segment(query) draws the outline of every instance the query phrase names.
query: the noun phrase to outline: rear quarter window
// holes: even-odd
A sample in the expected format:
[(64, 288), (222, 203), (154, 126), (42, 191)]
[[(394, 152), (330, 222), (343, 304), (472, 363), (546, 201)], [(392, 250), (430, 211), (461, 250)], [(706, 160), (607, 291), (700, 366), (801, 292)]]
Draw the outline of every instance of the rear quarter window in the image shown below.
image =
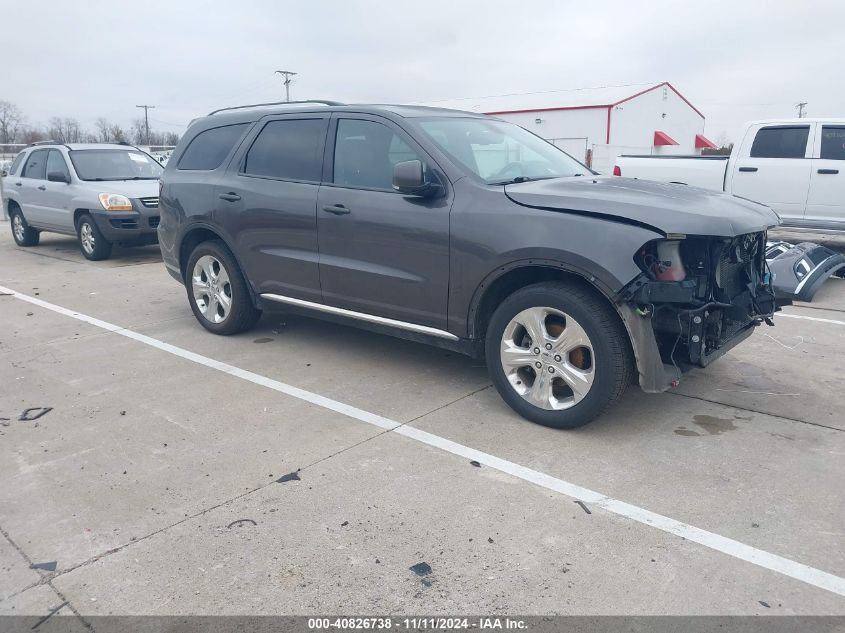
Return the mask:
[(9, 171), (9, 175), (13, 175), (17, 173), (20, 166), (23, 161), (25, 154), (22, 152), (17, 155), (12, 164)]
[(196, 135), (191, 141), (179, 160), (177, 170), (213, 170), (219, 167), (227, 157), (237, 141), (241, 138), (248, 124), (244, 123), (208, 129)]

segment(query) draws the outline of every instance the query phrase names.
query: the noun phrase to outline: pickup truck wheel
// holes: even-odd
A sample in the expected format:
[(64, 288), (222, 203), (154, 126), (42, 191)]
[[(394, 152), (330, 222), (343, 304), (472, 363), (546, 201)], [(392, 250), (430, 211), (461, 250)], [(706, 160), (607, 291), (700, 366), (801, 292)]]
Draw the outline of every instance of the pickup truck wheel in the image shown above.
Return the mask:
[(80, 216), (77, 223), (77, 231), (81, 252), (88, 260), (95, 261), (105, 260), (111, 255), (112, 245), (102, 234), (90, 214), (87, 213)]
[(232, 254), (222, 241), (215, 240), (201, 243), (194, 249), (189, 258), (187, 268), (186, 288), (190, 305), (195, 316), (202, 326), (213, 333), (223, 335), (235, 334), (252, 328), (261, 316), (261, 312), (253, 304), (244, 278)]
[(11, 215), (11, 227), (14, 240), (18, 246), (26, 247), (38, 245), (40, 239), (40, 235), (38, 231), (28, 225), (20, 209), (15, 208), (10, 211)]
[(530, 421), (553, 428), (570, 429), (587, 424), (621, 396), (630, 383), (633, 366), (627, 334), (617, 316), (599, 297), (577, 285), (565, 282), (545, 282), (523, 288), (506, 298), (494, 313), (488, 326), (485, 347), (487, 365), (493, 382), (503, 399), (518, 413)]

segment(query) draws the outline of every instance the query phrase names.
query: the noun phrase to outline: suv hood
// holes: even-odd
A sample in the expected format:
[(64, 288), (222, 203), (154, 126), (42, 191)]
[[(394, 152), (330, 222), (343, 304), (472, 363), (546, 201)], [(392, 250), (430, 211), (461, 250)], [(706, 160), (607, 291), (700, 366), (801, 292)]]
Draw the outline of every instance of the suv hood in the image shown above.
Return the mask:
[(523, 206), (554, 211), (601, 217), (610, 220), (642, 226), (663, 234), (672, 233), (731, 237), (747, 233), (762, 231), (780, 224), (779, 217), (767, 206), (722, 193), (684, 185), (659, 183), (611, 176), (595, 176), (551, 179), (505, 185), (505, 194), (514, 202)]
[(84, 183), (91, 188), (103, 192), (125, 195), (130, 198), (158, 197), (159, 187), (158, 180), (116, 180), (112, 181), (89, 181)]

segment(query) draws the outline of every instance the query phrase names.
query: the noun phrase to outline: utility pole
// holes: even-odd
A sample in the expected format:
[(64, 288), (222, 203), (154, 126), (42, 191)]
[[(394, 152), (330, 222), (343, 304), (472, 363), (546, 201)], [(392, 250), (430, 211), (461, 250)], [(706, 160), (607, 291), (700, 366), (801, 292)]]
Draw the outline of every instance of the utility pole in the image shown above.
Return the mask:
[(291, 77), (298, 74), (298, 73), (292, 71), (280, 70), (276, 70), (274, 74), (281, 74), (284, 78), (284, 83), (286, 95), (286, 102), (290, 102), (290, 85), (292, 81)]
[(149, 146), (150, 144), (150, 132), (148, 114), (148, 109), (153, 109), (156, 107), (153, 105), (136, 105), (137, 108), (143, 108), (145, 113), (145, 125), (146, 141), (146, 145)]
[(798, 109), (798, 118), (804, 118), (804, 108), (809, 104), (806, 102), (801, 102), (797, 104), (796, 103), (795, 108)]

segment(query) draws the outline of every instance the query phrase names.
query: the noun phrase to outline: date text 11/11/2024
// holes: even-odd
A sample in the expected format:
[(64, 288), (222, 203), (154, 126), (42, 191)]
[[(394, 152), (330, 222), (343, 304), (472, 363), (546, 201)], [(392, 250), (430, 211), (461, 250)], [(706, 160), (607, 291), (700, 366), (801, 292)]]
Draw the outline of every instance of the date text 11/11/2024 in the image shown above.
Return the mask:
[(430, 630), (527, 630), (527, 625), (523, 620), (511, 618), (487, 617), (468, 618), (464, 617), (411, 617), (401, 618), (379, 617), (339, 617), (335, 618), (308, 618), (308, 630), (407, 630), (411, 631)]

